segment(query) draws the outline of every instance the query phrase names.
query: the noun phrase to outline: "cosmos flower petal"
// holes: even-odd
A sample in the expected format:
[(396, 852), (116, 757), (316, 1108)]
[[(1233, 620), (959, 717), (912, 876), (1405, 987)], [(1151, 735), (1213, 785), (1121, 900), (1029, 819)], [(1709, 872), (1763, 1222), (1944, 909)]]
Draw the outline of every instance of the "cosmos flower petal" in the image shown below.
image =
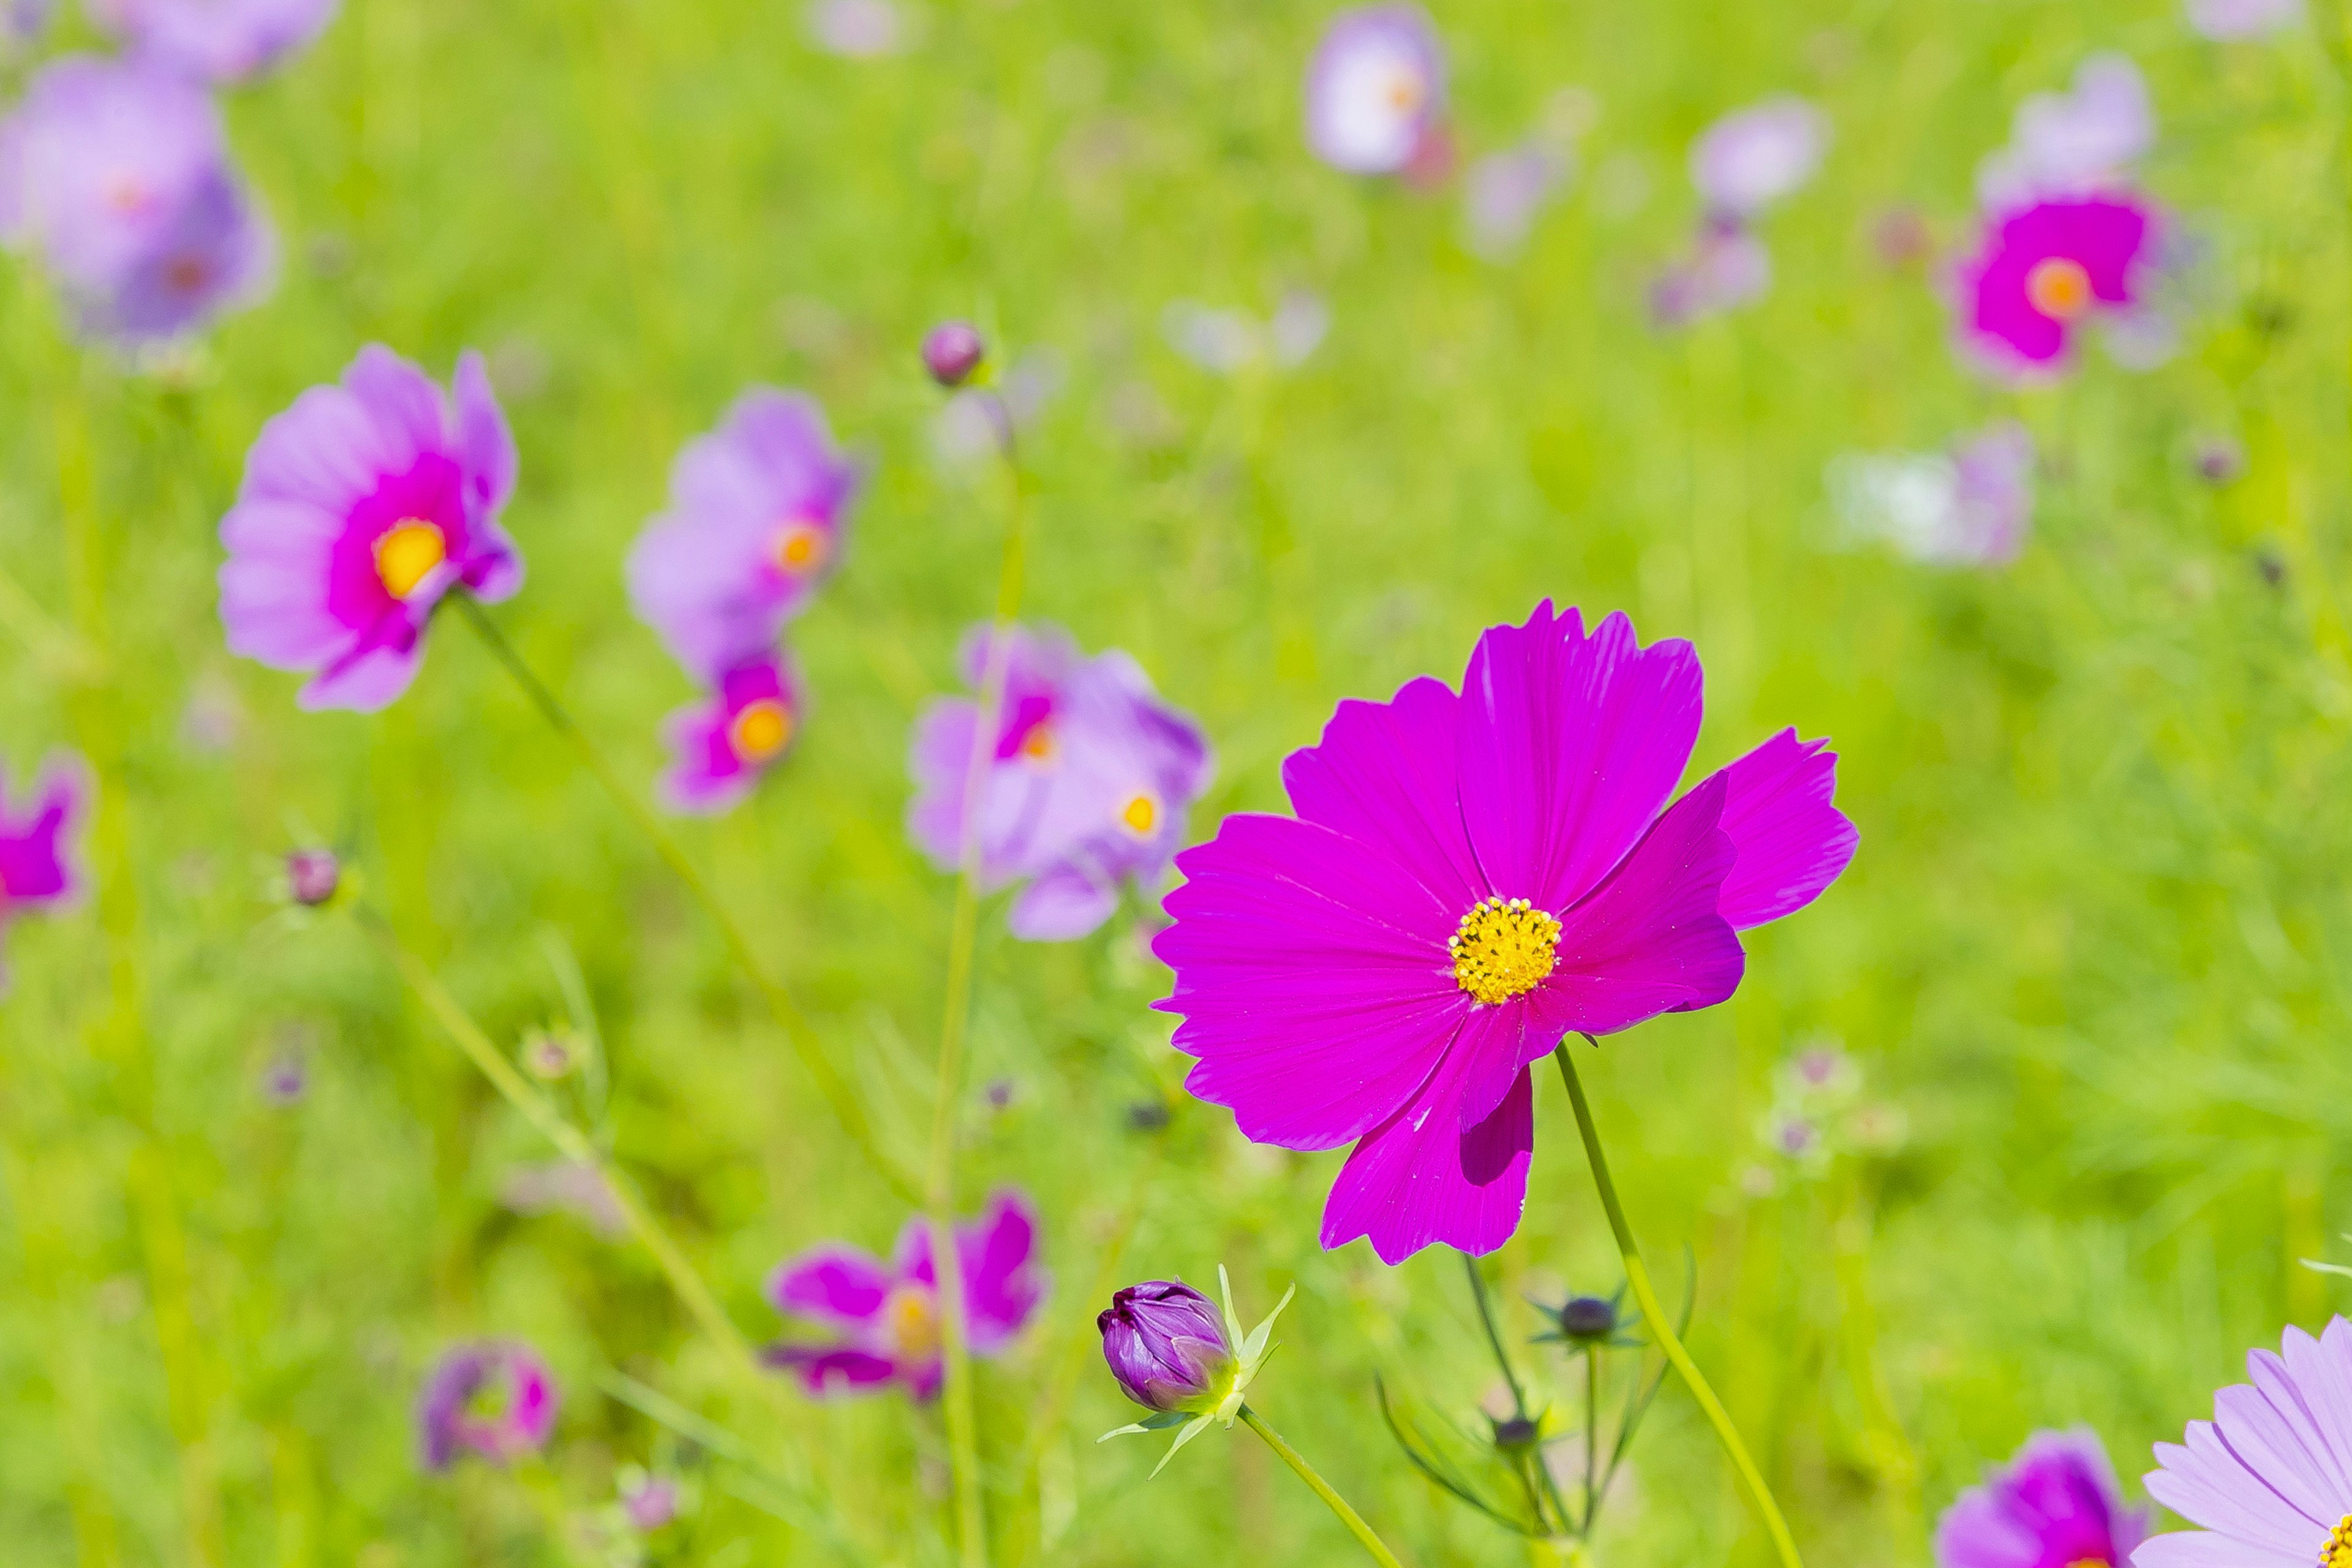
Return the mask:
[(383, 471), (404, 471), (412, 467), (421, 454), (443, 449), (449, 418), (441, 389), (420, 369), (379, 343), (364, 346), (341, 378), (344, 388), (365, 413), (378, 440), (372, 456)]
[(377, 711), (389, 705), (407, 689), (421, 665), (421, 643), (412, 636), (404, 641), (378, 643), (343, 656), (320, 671), (298, 694), (298, 705), (308, 710), (338, 710)]
[(1080, 939), (1101, 926), (1118, 909), (1118, 887), (1074, 861), (1049, 869), (1030, 881), (1015, 899), (1007, 917), (1012, 934), (1024, 941), (1053, 942)]
[(309, 388), (263, 426), (248, 455), (239, 500), (278, 500), (301, 502), (338, 518), (373, 489), (381, 474), (394, 470), (393, 452), (366, 407), (341, 385), (330, 384)]
[(457, 361), (452, 382), (455, 428), (469, 506), (476, 517), (496, 514), (512, 496), (519, 470), (519, 456), (508, 420), (492, 390), (482, 355), (467, 350)]
[(1607, 876), (1652, 823), (1679, 781), (1696, 741), (1702, 706), (1701, 668), (1689, 643), (1666, 638), (1643, 650), (1625, 616), (1613, 614), (1587, 636), (1576, 609), (1557, 616), (1546, 600), (1524, 626), (1493, 627), (1482, 637), (1466, 670), (1457, 727), (1463, 818), (1493, 893), (1556, 910), (1573, 904)]
[(768, 1365), (792, 1371), (811, 1398), (828, 1398), (845, 1393), (879, 1388), (900, 1376), (898, 1363), (882, 1355), (847, 1346), (831, 1345), (776, 1344), (762, 1350), (761, 1358)]
[(1034, 1311), (1045, 1293), (1045, 1277), (1034, 1264), (1037, 1223), (1034, 1208), (1023, 1194), (1009, 1191), (997, 1194), (976, 1224), (958, 1226), (959, 1251), (973, 1350), (991, 1354), (1009, 1342)]
[(1345, 1164), (1327, 1201), (1320, 1242), (1328, 1250), (1366, 1236), (1383, 1262), (1393, 1265), (1434, 1243), (1474, 1254), (1492, 1252), (1514, 1233), (1523, 1212), (1533, 1134), (1531, 1079), (1523, 1071), (1495, 1113), (1466, 1134), (1461, 1130), (1457, 1099), (1470, 1052), (1456, 1049), (1402, 1111), (1362, 1140)]
[(1425, 677), (1409, 682), (1385, 705), (1349, 700), (1339, 704), (1318, 745), (1293, 752), (1284, 764), (1283, 782), (1297, 816), (1379, 849), (1442, 903), (1464, 910), (1488, 894), (1462, 822), (1455, 759), (1458, 698), (1443, 682)]
[(2129, 1559), (2131, 1568), (2311, 1568), (2312, 1555), (2273, 1551), (2254, 1546), (2229, 1535), (2197, 1531), (2165, 1533), (2149, 1538), (2134, 1550)]
[(1721, 890), (1720, 913), (1738, 931), (1780, 919), (1808, 904), (1843, 871), (1858, 847), (1858, 830), (1833, 805), (1836, 758), (1825, 740), (1801, 742), (1793, 728), (1773, 737), (1719, 772), (1729, 788), (1719, 825), (1734, 844), (1738, 857)]
[(2352, 1323), (2339, 1317), (2331, 1321), (2317, 1340), (2299, 1329), (2288, 1329), (2283, 1345), (2284, 1364), (2304, 1406), (2334, 1457), (2335, 1474), (2347, 1483), (2347, 1494), (2352, 1496)]
[(1601, 1035), (1621, 1030), (1666, 1010), (1696, 1010), (1717, 1004), (1733, 994), (1744, 971), (1744, 953), (1734, 930), (1719, 912), (1720, 888), (1737, 859), (1736, 847), (1718, 825), (1728, 788), (1720, 775), (1705, 782), (1675, 805), (1605, 885), (1583, 903), (1564, 913), (1553, 972), (1528, 998), (1546, 1026)]
[(2329, 1526), (2345, 1513), (2351, 1498), (2331, 1483), (2297, 1431), (2257, 1388), (2241, 1384), (2220, 1389), (2215, 1395), (2215, 1426), (2230, 1451), (2303, 1514)]
[(870, 1254), (848, 1246), (830, 1244), (806, 1251), (777, 1266), (762, 1286), (764, 1298), (780, 1312), (847, 1330), (862, 1328), (881, 1311), (893, 1281), (888, 1266)]
[(2145, 1516), (2123, 1506), (2122, 1494), (2103, 1446), (2089, 1429), (2038, 1432), (2027, 1440), (2010, 1465), (1990, 1471), (1984, 1485), (1966, 1490), (1940, 1520), (1935, 1542), (1937, 1568), (2042, 1568), (2045, 1564), (2123, 1563), (2145, 1532)]
[(2315, 1559), (2334, 1521), (2323, 1523), (2298, 1510), (2223, 1445), (2210, 1423), (2200, 1421), (2189, 1424), (2185, 1446), (2157, 1445), (2159, 1468), (2143, 1479), (2148, 1496), (2193, 1523), (2219, 1531), (2265, 1549), (2308, 1559)]

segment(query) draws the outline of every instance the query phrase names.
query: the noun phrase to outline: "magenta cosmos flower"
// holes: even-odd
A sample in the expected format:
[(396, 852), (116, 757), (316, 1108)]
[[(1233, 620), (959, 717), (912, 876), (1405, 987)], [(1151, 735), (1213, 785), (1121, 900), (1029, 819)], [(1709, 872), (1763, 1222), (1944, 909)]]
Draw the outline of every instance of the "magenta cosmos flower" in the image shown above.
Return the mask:
[(2118, 195), (2042, 202), (1989, 221), (1976, 255), (1962, 264), (1959, 278), (1965, 342), (1997, 369), (2021, 374), (2054, 371), (2071, 361), (2077, 330), (2099, 319), (2132, 331), (2134, 318), (2147, 310), (2154, 281), (2159, 220), (2152, 205), (2131, 195)]
[(859, 486), (860, 469), (835, 446), (821, 409), (807, 398), (757, 387), (738, 399), (717, 432), (688, 443), (672, 470), (670, 509), (649, 524), (630, 554), (627, 570), (631, 597), (637, 612), (690, 672), (707, 681), (737, 662), (772, 647), (785, 622), (804, 608), (819, 584), (839, 559), (846, 511)]
[(1935, 1545), (1937, 1568), (2123, 1568), (2147, 1532), (2147, 1512), (2127, 1509), (2104, 1447), (2089, 1429), (2038, 1432), (2029, 1438), (2007, 1468), (1991, 1469), (1984, 1484), (1963, 1492), (1939, 1521)]
[[(1160, 699), (1139, 665), (1118, 650), (1087, 658), (1061, 629), (1015, 628), (1007, 647), (1003, 696), (994, 737), (983, 761), (982, 795), (973, 817), (984, 888), (1027, 881), (1010, 911), (1012, 931), (1028, 941), (1072, 940), (1096, 929), (1116, 910), (1122, 883), (1133, 882), (1146, 897), (1155, 891), (1183, 834), (1185, 812), (1205, 789), (1214, 769), (1212, 753), (1197, 726)], [(970, 699), (937, 700), (918, 718), (909, 763), (918, 791), (909, 811), (910, 835), (941, 869), (958, 868), (979, 704)], [(992, 638), (987, 627), (968, 634), (959, 656), (962, 676), (977, 689), (986, 678)]]
[(530, 1346), (514, 1342), (485, 1342), (458, 1345), (446, 1352), (431, 1372), (419, 1399), (416, 1413), (420, 1458), (425, 1468), (436, 1472), (446, 1468), (463, 1449), (501, 1465), (544, 1447), (551, 1433), (560, 1399), (548, 1366)]
[(2214, 1420), (2189, 1423), (2183, 1446), (2156, 1445), (2157, 1469), (2144, 1479), (2148, 1494), (2202, 1530), (2152, 1536), (2130, 1558), (2135, 1568), (2332, 1568), (2352, 1563), (2352, 1322), (2336, 1316), (2318, 1340), (2292, 1326), (2285, 1331), (2281, 1354), (2255, 1349), (2247, 1358), (2252, 1384), (2232, 1385), (2216, 1393)]
[(1444, 63), (1439, 41), (1424, 13), (1411, 5), (1379, 5), (1343, 12), (1328, 28), (1311, 61), (1306, 83), (1307, 133), (1311, 148), (1324, 162), (1344, 172), (1370, 175), (1406, 174), (1446, 159)]
[(222, 522), (221, 614), (231, 650), (275, 668), (316, 672), (299, 697), (305, 709), (380, 710), (406, 689), (420, 663), (423, 634), (445, 594), (461, 589), (486, 602), (504, 599), (521, 584), (522, 560), (497, 520), (516, 482), (517, 450), (478, 354), (461, 356), (448, 396), (417, 367), (382, 346), (362, 350), (338, 384), (310, 388), (265, 426), (250, 451), (237, 501)]
[(90, 793), (87, 772), (78, 757), (54, 757), (44, 768), (31, 799), (21, 808), (12, 807), (5, 798), (5, 776), (0, 774), (0, 925), (22, 913), (49, 912), (71, 904), (79, 896), (82, 879), (74, 863), (72, 850)]
[(137, 56), (207, 80), (227, 83), (253, 79), (313, 40), (336, 15), (337, 0), (89, 0), (89, 9), (101, 25), (125, 40)]
[(778, 649), (751, 657), (720, 672), (708, 699), (671, 715), (665, 729), (677, 760), (660, 784), (664, 804), (673, 810), (691, 814), (716, 814), (742, 801), (767, 769), (782, 759), (799, 732), (803, 700), (802, 684), (787, 655)]
[[(825, 1326), (839, 1336), (827, 1343), (778, 1343), (763, 1352), (770, 1364), (793, 1370), (812, 1396), (873, 1391), (896, 1382), (919, 1401), (934, 1396), (942, 1378), (940, 1316), (929, 1222), (918, 1216), (905, 1226), (889, 1262), (844, 1244), (823, 1246), (782, 1263), (769, 1278), (765, 1294), (778, 1311)], [(1034, 1264), (1035, 1215), (1024, 1195), (1005, 1191), (995, 1195), (977, 1223), (955, 1228), (969, 1326), (967, 1338), (972, 1354), (991, 1357), (1008, 1347), (1044, 1297), (1045, 1276)]]
[(1306, 1151), (1357, 1142), (1328, 1200), (1320, 1238), (1330, 1248), (1364, 1235), (1390, 1264), (1440, 1241), (1474, 1254), (1493, 1251), (1517, 1228), (1533, 1140), (1530, 1068), (1570, 1031), (1612, 1034), (1662, 1013), (1707, 1007), (1730, 996), (1745, 967), (1738, 932), (1802, 908), (1840, 873), (1854, 851), (1855, 829), (1833, 806), (1834, 755), (1785, 731), (1668, 805), (1691, 755), (1701, 718), (1702, 668), (1688, 643), (1667, 639), (1643, 649), (1623, 615), (1591, 630), (1545, 601), (1524, 626), (1489, 628), (1474, 650), (1460, 694), (1431, 677), (1411, 681), (1387, 703), (1342, 702), (1318, 744), (1291, 754), (1283, 773), (1296, 817), (1239, 813), (1176, 861), (1186, 880), (1165, 901), (1173, 921), (1153, 946), (1176, 974), (1172, 996), (1156, 1005), (1183, 1016), (1173, 1043), (1198, 1060), (1186, 1083), (1195, 1096), (1230, 1108), (1251, 1140)]
[(132, 343), (176, 337), (266, 289), (274, 265), (274, 242), (229, 158), (218, 115), (204, 90), (153, 65), (71, 56), (46, 66), (0, 127), (0, 242), (39, 253), (76, 310), (85, 331)]

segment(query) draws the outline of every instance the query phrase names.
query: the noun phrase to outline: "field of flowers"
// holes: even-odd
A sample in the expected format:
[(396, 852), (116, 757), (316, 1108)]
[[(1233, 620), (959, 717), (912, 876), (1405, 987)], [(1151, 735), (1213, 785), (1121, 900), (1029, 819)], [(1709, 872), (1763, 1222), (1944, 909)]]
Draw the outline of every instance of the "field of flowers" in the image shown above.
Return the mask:
[(2352, 1551), (2352, 37), (2336, 0), (1780, 0), (1759, 5), (1260, 0), (6, 0), (0, 4), (0, 1559), (98, 1566), (1415, 1563), (1899, 1568), (2346, 1568)]

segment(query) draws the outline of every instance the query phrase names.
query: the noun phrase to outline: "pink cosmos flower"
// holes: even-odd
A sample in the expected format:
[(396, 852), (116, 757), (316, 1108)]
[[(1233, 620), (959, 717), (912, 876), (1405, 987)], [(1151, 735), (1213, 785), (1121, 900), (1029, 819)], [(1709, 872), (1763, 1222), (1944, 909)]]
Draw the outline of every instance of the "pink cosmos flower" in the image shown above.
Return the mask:
[(2015, 112), (2011, 142), (1984, 162), (1978, 173), (1979, 199), (1989, 208), (2011, 211), (2038, 200), (2091, 195), (2128, 184), (2132, 167), (2155, 142), (2155, 119), (2145, 79), (2129, 57), (2110, 53), (2092, 56), (2078, 68), (2071, 92), (2036, 94), (2025, 100)]
[(1772, 277), (1770, 254), (1761, 240), (1742, 219), (1719, 214), (1703, 219), (1689, 254), (1662, 270), (1652, 281), (1649, 301), (1653, 322), (1663, 329), (1678, 328), (1752, 301), (1769, 290)]
[(21, 913), (53, 912), (77, 901), (83, 883), (75, 861), (73, 849), (91, 792), (87, 770), (79, 757), (68, 755), (52, 758), (43, 768), (33, 797), (21, 811), (7, 803), (4, 770), (0, 770), (0, 927)]
[(716, 432), (688, 444), (672, 470), (670, 509), (649, 524), (630, 553), (627, 569), (632, 604), (688, 671), (708, 681), (739, 661), (772, 647), (785, 622), (805, 607), (819, 584), (839, 561), (846, 511), (859, 486), (860, 469), (835, 447), (822, 411), (810, 399), (761, 387), (739, 397)]
[(2214, 1420), (2189, 1423), (2183, 1446), (2156, 1445), (2158, 1468), (2144, 1479), (2152, 1498), (2203, 1529), (2153, 1536), (2132, 1552), (2132, 1568), (2331, 1568), (2352, 1561), (2352, 1324), (2338, 1315), (2316, 1340), (2298, 1328), (2286, 1329), (2281, 1354), (2255, 1349), (2247, 1358), (2252, 1384), (2232, 1385), (2216, 1393)]
[[(907, 1222), (888, 1263), (844, 1244), (820, 1247), (779, 1265), (767, 1282), (766, 1296), (779, 1311), (826, 1326), (840, 1337), (827, 1343), (778, 1343), (763, 1352), (770, 1364), (793, 1370), (812, 1396), (874, 1391), (896, 1382), (919, 1401), (934, 1397), (941, 1383), (940, 1316), (929, 1222), (919, 1216)], [(972, 1354), (992, 1357), (1007, 1348), (1037, 1308), (1047, 1279), (1034, 1264), (1036, 1220), (1026, 1196), (1009, 1191), (997, 1194), (976, 1223), (955, 1228), (969, 1324), (967, 1337)]]
[(420, 1395), (416, 1412), (420, 1458), (425, 1469), (437, 1472), (447, 1468), (461, 1450), (468, 1449), (500, 1466), (544, 1447), (552, 1431), (560, 1399), (549, 1368), (534, 1350), (518, 1342), (485, 1342), (454, 1346), (436, 1363)]
[(1984, 1485), (1964, 1491), (1939, 1521), (1935, 1543), (1937, 1568), (2122, 1568), (2147, 1532), (2147, 1512), (2127, 1509), (2103, 1446), (2087, 1427), (2067, 1432), (2042, 1431), (2030, 1437), (2008, 1468), (1990, 1470)]
[(1693, 145), (1689, 155), (1692, 182), (1713, 213), (1750, 219), (1802, 186), (1817, 169), (1831, 139), (1829, 124), (1822, 111), (1800, 97), (1781, 95), (1719, 118)]
[(1363, 1235), (1392, 1264), (1435, 1242), (1490, 1253), (1517, 1226), (1533, 1141), (1531, 1066), (1570, 1031), (1612, 1034), (1664, 1012), (1709, 1007), (1732, 994), (1745, 966), (1738, 932), (1801, 909), (1840, 873), (1854, 851), (1855, 829), (1833, 806), (1834, 755), (1784, 731), (1668, 805), (1693, 751), (1701, 717), (1701, 666), (1688, 643), (1668, 639), (1643, 649), (1622, 614), (1592, 629), (1544, 601), (1524, 626), (1491, 627), (1478, 641), (1459, 694), (1432, 677), (1411, 681), (1388, 702), (1343, 701), (1317, 745), (1291, 754), (1283, 774), (1297, 816), (1229, 816), (1215, 838), (1176, 858), (1186, 881), (1165, 900), (1174, 922), (1153, 943), (1176, 977), (1161, 1009), (1183, 1016), (1173, 1043), (1198, 1060), (1186, 1083), (1195, 1096), (1230, 1108), (1251, 1140), (1306, 1151), (1357, 1142), (1327, 1202), (1320, 1239), (1329, 1248)]
[(1307, 133), (1311, 148), (1324, 162), (1346, 173), (1380, 176), (1431, 170), (1451, 160), (1450, 143), (1444, 124), (1445, 86), (1443, 50), (1426, 16), (1414, 5), (1368, 5), (1340, 14), (1328, 26), (1309, 65), (1306, 87)]
[(405, 690), (420, 665), (423, 634), (445, 594), (460, 589), (486, 602), (509, 597), (520, 584), (523, 563), (497, 519), (515, 486), (515, 445), (477, 353), (461, 355), (448, 397), (416, 366), (380, 345), (362, 351), (338, 384), (310, 388), (265, 426), (249, 452), (237, 501), (220, 526), (228, 559), (220, 571), (221, 613), (231, 650), (278, 668), (316, 671), (298, 700), (307, 709), (381, 710)]
[[(1010, 914), (1011, 930), (1026, 941), (1070, 941), (1096, 929), (1115, 911), (1123, 881), (1154, 893), (1183, 834), (1186, 809), (1206, 788), (1214, 769), (1211, 752), (1197, 726), (1159, 698), (1149, 677), (1128, 655), (1115, 650), (1089, 658), (1058, 628), (1013, 628), (1009, 644), (1003, 700), (974, 821), (983, 887), (1027, 880)], [(909, 760), (918, 792), (909, 810), (909, 834), (943, 870), (960, 865), (966, 786), (980, 705), (970, 699), (937, 700), (918, 718)], [(992, 637), (984, 626), (967, 636), (959, 657), (963, 678), (976, 689), (985, 678)]]
[(127, 41), (134, 54), (211, 82), (231, 83), (253, 79), (313, 40), (335, 16), (339, 0), (89, 0), (89, 10), (100, 25)]
[(218, 114), (201, 89), (154, 65), (68, 56), (43, 68), (0, 126), (0, 243), (39, 253), (91, 334), (135, 343), (175, 337), (266, 289), (274, 268), (274, 241), (230, 161)]
[(2136, 320), (2151, 310), (2160, 221), (2154, 205), (2130, 194), (2118, 195), (2043, 202), (1988, 220), (1976, 254), (1961, 264), (1958, 279), (1963, 340), (1969, 350), (1997, 370), (2022, 376), (2062, 370), (2071, 360), (2077, 330), (2096, 320), (2136, 332)]
[(673, 713), (664, 728), (677, 760), (659, 785), (663, 803), (673, 811), (701, 816), (727, 811), (746, 797), (760, 777), (784, 756), (798, 734), (803, 706), (803, 686), (786, 653), (773, 650), (748, 658), (719, 674), (710, 695), (704, 701)]

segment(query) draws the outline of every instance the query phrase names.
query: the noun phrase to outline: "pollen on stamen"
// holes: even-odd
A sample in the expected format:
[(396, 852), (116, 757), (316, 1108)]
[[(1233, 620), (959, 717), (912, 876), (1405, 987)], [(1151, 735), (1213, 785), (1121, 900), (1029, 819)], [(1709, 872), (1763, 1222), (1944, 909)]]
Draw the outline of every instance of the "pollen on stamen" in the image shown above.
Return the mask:
[(1160, 811), (1157, 798), (1146, 791), (1139, 791), (1127, 801), (1120, 813), (1120, 819), (1130, 831), (1140, 837), (1148, 837), (1157, 827)]
[(2352, 1514), (2347, 1514), (2341, 1519), (2322, 1549), (2317, 1568), (2352, 1568)]
[(1552, 973), (1561, 926), (1558, 920), (1524, 899), (1507, 900), (1491, 896), (1470, 909), (1447, 943), (1459, 988), (1482, 1005), (1496, 1005), (1532, 990)]

